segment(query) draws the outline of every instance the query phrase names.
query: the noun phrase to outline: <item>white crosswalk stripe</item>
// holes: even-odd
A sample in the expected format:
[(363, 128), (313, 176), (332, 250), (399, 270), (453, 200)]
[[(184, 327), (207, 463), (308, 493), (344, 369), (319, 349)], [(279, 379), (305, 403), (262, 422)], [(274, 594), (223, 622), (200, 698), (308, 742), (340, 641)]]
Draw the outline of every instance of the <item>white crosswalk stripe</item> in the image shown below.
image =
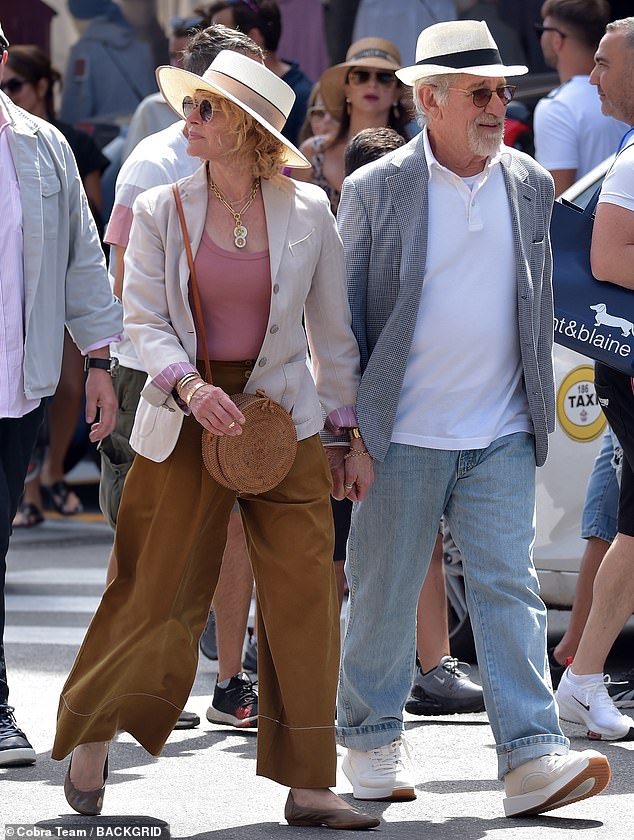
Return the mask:
[[(9, 569), (7, 573), (6, 602), (6, 625), (4, 639), (6, 644), (27, 645), (67, 645), (77, 647), (83, 639), (87, 627), (100, 601), (105, 579), (104, 567), (68, 568), (50, 566), (33, 569)], [(71, 586), (76, 588), (78, 594), (68, 594)], [(83, 619), (78, 625), (78, 617)]]

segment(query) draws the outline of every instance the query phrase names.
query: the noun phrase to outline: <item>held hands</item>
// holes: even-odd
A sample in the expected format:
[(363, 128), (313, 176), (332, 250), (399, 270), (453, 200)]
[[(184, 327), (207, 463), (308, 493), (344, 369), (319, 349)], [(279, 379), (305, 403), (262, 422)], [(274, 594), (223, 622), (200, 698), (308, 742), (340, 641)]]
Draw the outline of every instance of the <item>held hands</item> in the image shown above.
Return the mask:
[(242, 426), (245, 421), (244, 416), (226, 393), (220, 388), (206, 383), (201, 379), (189, 383), (180, 391), (180, 395), (188, 405), (197, 421), (206, 429), (215, 435), (220, 436), (224, 435), (235, 436), (242, 434)]
[[(85, 387), (86, 399), (85, 420), (91, 426), (89, 436), (90, 441), (94, 443), (101, 440), (111, 434), (116, 425), (118, 405), (109, 371), (97, 368), (89, 368)], [(98, 409), (100, 418), (96, 421)]]
[(352, 445), (348, 448), (340, 446), (325, 446), (328, 462), (331, 470), (333, 482), (332, 494), (334, 498), (340, 500), (346, 497), (353, 501), (362, 501), (366, 496), (374, 480), (373, 461), (361, 440), (359, 445)]

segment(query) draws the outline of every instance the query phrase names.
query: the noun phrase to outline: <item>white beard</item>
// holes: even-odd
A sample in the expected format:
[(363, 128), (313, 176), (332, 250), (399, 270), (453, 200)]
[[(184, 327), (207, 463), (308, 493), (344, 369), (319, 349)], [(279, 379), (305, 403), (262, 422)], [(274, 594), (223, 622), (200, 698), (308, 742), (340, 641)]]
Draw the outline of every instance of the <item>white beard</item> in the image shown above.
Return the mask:
[(484, 135), (480, 132), (477, 123), (470, 124), (468, 128), (468, 143), (470, 151), (475, 155), (485, 157), (490, 157), (495, 155), (499, 150), (503, 141), (504, 125), (502, 120), (496, 132)]

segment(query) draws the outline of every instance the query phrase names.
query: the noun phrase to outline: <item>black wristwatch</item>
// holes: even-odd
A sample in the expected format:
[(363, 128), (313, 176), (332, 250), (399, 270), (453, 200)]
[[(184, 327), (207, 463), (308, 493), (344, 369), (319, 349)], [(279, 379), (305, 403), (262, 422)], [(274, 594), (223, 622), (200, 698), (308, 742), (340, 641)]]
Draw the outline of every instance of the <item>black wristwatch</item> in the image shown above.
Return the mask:
[(92, 358), (86, 355), (84, 365), (84, 369), (87, 373), (90, 368), (95, 368), (105, 370), (111, 374), (116, 364), (117, 359), (109, 358)]

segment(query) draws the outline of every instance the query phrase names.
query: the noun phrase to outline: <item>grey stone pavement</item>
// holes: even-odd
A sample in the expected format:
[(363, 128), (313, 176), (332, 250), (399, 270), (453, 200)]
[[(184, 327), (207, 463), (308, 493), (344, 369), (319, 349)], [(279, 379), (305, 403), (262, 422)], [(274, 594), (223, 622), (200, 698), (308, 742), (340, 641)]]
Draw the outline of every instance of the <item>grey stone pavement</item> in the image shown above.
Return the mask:
[[(286, 790), (270, 781), (255, 776), (256, 733), (211, 725), (204, 718), (216, 674), (216, 663), (202, 658), (188, 708), (199, 713), (202, 723), (196, 730), (173, 732), (160, 758), (151, 757), (127, 734), (120, 735), (112, 747), (103, 816), (87, 819), (72, 813), (63, 796), (62, 785), (67, 762), (52, 762), (50, 752), (59, 692), (100, 595), (111, 538), (109, 529), (95, 516), (79, 520), (49, 520), (38, 528), (16, 534), (9, 554), (7, 652), (12, 702), (18, 719), (38, 753), (36, 766), (0, 770), (0, 831), (7, 837), (171, 837), (201, 840), (248, 840), (271, 837), (307, 839), (328, 829), (291, 828), (282, 820)], [(407, 715), (407, 735), (412, 749), (418, 799), (410, 804), (362, 803), (365, 810), (382, 818), (380, 837), (476, 840), (491, 838), (534, 840), (575, 837), (629, 840), (634, 836), (634, 743), (589, 743), (580, 727), (564, 724), (574, 749), (595, 747), (611, 758), (614, 780), (603, 795), (533, 819), (509, 820), (503, 817), (501, 784), (496, 780), (495, 748), (485, 714), (420, 719)], [(340, 771), (337, 791), (350, 798), (350, 785)], [(632, 648), (629, 635), (618, 664), (625, 665)]]

